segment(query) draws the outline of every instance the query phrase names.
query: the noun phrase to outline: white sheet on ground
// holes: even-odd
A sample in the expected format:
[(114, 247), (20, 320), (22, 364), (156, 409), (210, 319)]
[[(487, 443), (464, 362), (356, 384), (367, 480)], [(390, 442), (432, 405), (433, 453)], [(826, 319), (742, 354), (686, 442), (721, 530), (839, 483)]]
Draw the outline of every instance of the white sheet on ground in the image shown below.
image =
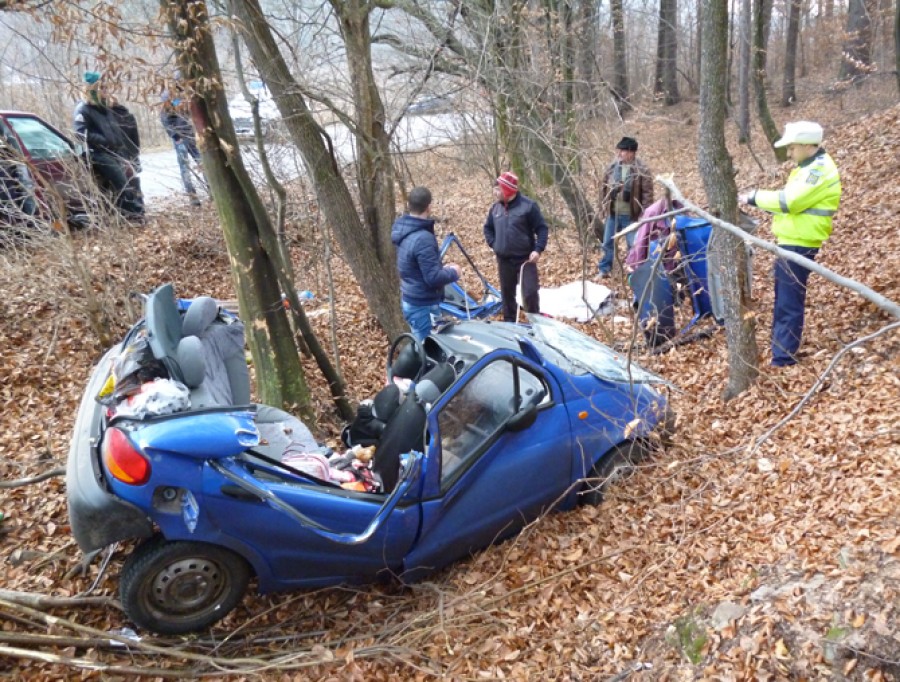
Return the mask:
[[(586, 280), (571, 282), (560, 287), (548, 288), (541, 288), (539, 292), (541, 312), (559, 318), (575, 319), (580, 322), (585, 322), (593, 318), (593, 314), (610, 296), (611, 290), (605, 286)], [(519, 300), (521, 303), (521, 295), (519, 291)]]

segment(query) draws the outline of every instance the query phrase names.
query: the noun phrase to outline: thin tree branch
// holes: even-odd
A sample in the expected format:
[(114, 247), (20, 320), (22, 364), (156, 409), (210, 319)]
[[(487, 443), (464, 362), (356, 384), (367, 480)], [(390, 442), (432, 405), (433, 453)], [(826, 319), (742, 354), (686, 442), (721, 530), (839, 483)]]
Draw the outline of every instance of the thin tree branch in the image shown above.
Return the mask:
[(25, 478), (8, 481), (0, 481), (0, 489), (5, 489), (25, 486), (40, 482), (56, 476), (63, 476), (66, 472), (65, 468), (61, 467), (43, 473), (30, 478)]

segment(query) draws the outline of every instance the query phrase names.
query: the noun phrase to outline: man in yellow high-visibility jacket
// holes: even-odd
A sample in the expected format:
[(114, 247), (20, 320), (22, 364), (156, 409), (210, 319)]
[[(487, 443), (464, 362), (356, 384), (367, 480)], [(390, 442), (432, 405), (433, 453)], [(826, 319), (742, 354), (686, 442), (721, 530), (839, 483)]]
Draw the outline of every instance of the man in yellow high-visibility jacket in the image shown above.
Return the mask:
[[(771, 229), (780, 247), (814, 261), (821, 244), (831, 235), (833, 217), (839, 206), (842, 189), (839, 172), (832, 158), (821, 148), (823, 129), (819, 124), (806, 121), (787, 123), (783, 137), (775, 143), (776, 147), (788, 147), (789, 156), (797, 165), (780, 191), (758, 190), (739, 196), (739, 201), (774, 214)], [(806, 267), (778, 257), (774, 267), (775, 295), (771, 345), (773, 366), (795, 365), (803, 331), (806, 288), (809, 271)]]

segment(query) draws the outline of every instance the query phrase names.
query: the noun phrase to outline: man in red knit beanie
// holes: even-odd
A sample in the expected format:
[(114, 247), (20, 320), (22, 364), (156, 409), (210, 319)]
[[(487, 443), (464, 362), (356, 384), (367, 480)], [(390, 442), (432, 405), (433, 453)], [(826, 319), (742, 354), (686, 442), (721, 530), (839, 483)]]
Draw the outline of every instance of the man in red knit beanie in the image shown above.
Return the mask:
[(537, 263), (548, 243), (548, 228), (537, 203), (519, 192), (518, 176), (510, 172), (504, 172), (495, 180), (493, 193), (494, 203), (489, 211), (484, 227), (485, 240), (497, 258), (502, 302), (503, 320), (509, 322), (517, 322), (516, 288), (521, 270), (523, 306), (526, 312), (539, 313), (539, 283)]

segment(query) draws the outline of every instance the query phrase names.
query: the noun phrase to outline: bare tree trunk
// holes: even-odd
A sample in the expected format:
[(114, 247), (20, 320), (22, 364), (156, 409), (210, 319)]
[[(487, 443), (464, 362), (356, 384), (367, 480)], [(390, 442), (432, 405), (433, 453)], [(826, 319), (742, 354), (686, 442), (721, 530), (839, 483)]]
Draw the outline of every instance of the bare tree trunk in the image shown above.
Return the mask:
[(667, 106), (674, 105), (680, 101), (677, 79), (677, 0), (660, 0), (655, 88), (655, 94), (662, 97)]
[(301, 153), (316, 190), (322, 210), (341, 246), (343, 254), (361, 287), (371, 310), (388, 336), (393, 337), (406, 330), (399, 306), (399, 285), (395, 262), (379, 248), (371, 233), (364, 228), (357, 213), (351, 194), (340, 173), (329, 138), (315, 120), (304, 99), (300, 85), (296, 82), (280, 52), (257, 0), (243, 0), (237, 4), (237, 14), (243, 25), (243, 36), (254, 62), (270, 90), (292, 140)]
[(624, 12), (624, 0), (611, 0), (611, 10), (612, 14), (614, 51), (613, 66), (614, 72), (612, 93), (621, 111), (625, 112), (631, 110), (627, 72), (627, 60)]
[(894, 28), (895, 67), (895, 74), (898, 88), (898, 92), (900, 92), (900, 0), (895, 3)]
[(795, 82), (800, 18), (801, 0), (788, 0), (789, 6), (788, 22), (785, 46), (785, 56), (781, 103), (784, 108), (796, 103), (796, 91)]
[[(370, 0), (329, 0), (339, 19), (346, 51), (355, 108), (358, 187), (365, 226), (370, 234), (370, 240), (375, 248), (375, 254), (382, 266), (394, 273), (396, 269), (393, 245), (391, 241), (391, 228), (396, 215), (393, 165), (390, 154), (390, 138), (385, 128), (386, 117), (384, 107), (376, 84), (372, 67), (369, 19), (373, 4)], [(399, 281), (395, 275), (396, 289), (399, 290)]]
[(596, 67), (597, 61), (596, 51), (598, 43), (598, 33), (597, 28), (598, 14), (597, 10), (598, 0), (579, 0), (577, 7), (577, 16), (574, 40), (576, 53), (575, 76), (578, 84), (576, 99), (582, 118), (591, 118), (595, 113), (598, 96), (597, 84), (598, 76)]
[(760, 123), (777, 159), (783, 163), (787, 158), (786, 148), (775, 148), (773, 143), (779, 139), (779, 131), (772, 117), (768, 104), (766, 92), (766, 54), (772, 6), (772, 0), (754, 0), (754, 14), (753, 18), (754, 26), (753, 36), (752, 77)]
[(842, 58), (839, 79), (844, 80), (849, 79), (856, 83), (871, 72), (871, 50), (872, 28), (870, 7), (871, 3), (866, 0), (849, 0), (847, 20), (845, 33), (846, 39), (842, 48)]
[(167, 16), (174, 39), (179, 67), (195, 90), (191, 103), (191, 113), (198, 136), (205, 170), (223, 228), (232, 268), (241, 316), (248, 328), (248, 342), (256, 371), (258, 396), (262, 402), (296, 412), (311, 426), (316, 422), (310, 395), (285, 309), (281, 302), (277, 265), (280, 256), (277, 244), (266, 243), (266, 233), (275, 234), (267, 213), (242, 162), (227, 103), (205, 3), (192, 0), (161, 0), (161, 6)]
[[(702, 23), (704, 39), (701, 67), (700, 118), (698, 153), (699, 165), (711, 212), (734, 224), (737, 217), (737, 197), (732, 160), (725, 144), (725, 127), (726, 105), (722, 96), (727, 78), (727, 5), (719, 0), (705, 0)], [(710, 241), (711, 275), (719, 275), (728, 349), (729, 379), (723, 398), (727, 400), (746, 390), (758, 375), (758, 352), (755, 335), (755, 320), (746, 301), (746, 250), (742, 240), (728, 233), (714, 231)]]
[(751, 76), (750, 72), (751, 52), (752, 0), (741, 0), (739, 23), (739, 39), (738, 100), (738, 116), (737, 120), (739, 131), (739, 143), (750, 143), (750, 86)]

